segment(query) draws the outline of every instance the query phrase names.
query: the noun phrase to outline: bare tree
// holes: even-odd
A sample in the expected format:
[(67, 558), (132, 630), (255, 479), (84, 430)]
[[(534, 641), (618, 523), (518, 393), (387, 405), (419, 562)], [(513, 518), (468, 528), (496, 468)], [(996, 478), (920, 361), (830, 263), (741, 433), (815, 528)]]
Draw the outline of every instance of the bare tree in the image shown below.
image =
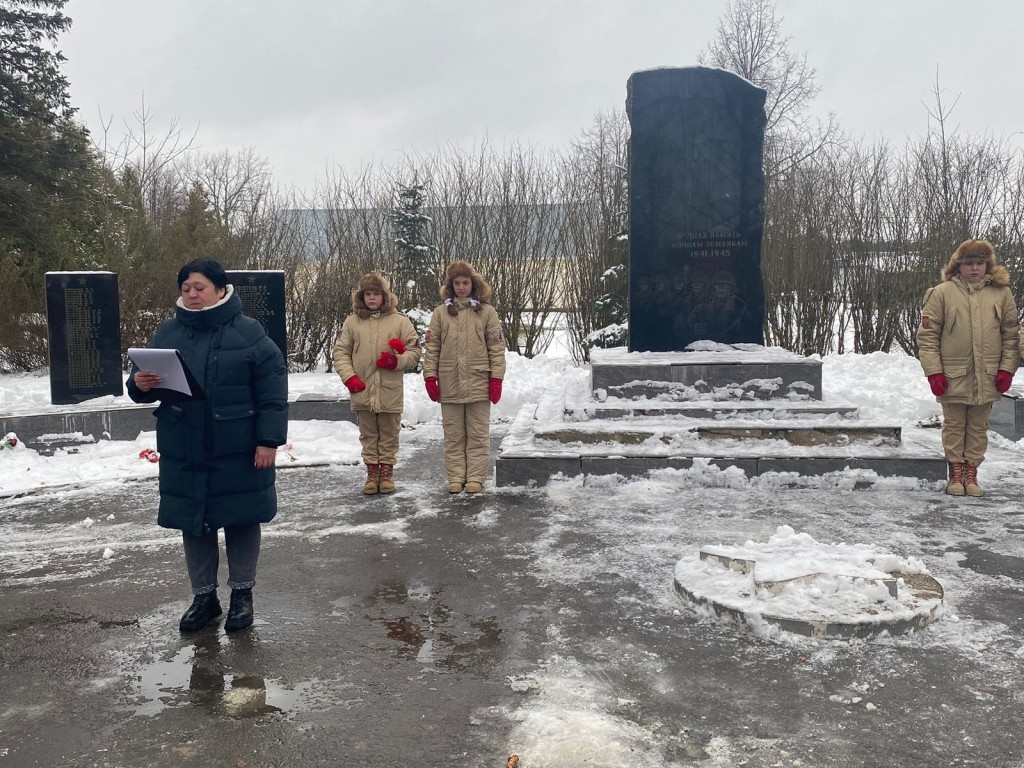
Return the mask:
[[(590, 127), (584, 130), (561, 159), (562, 239), (565, 250), (565, 265), (562, 291), (572, 353), (576, 360), (587, 360), (594, 333), (624, 322), (627, 310), (628, 228), (628, 123), (624, 110), (598, 114)], [(620, 343), (625, 341), (622, 334), (616, 334), (613, 341)]]
[(806, 54), (799, 56), (790, 50), (790, 38), (782, 34), (782, 18), (777, 15), (773, 0), (729, 0), (717, 26), (715, 37), (698, 57), (699, 62), (734, 72), (768, 92), (765, 108), (767, 119), (766, 130), (769, 134), (802, 127), (810, 103), (821, 90), (815, 81), (816, 71), (808, 63)]
[(222, 226), (234, 232), (240, 232), (249, 227), (253, 218), (259, 216), (272, 192), (272, 181), (270, 165), (267, 159), (255, 153), (252, 148), (247, 147), (234, 154), (226, 150), (218, 153), (191, 153), (183, 158), (178, 169), (187, 187), (198, 182), (204, 190), (211, 209)]
[(471, 152), (447, 146), (426, 163), (421, 171), (432, 179), (433, 200), (433, 241), (438, 253), (437, 274), (444, 275), (444, 265), (456, 260), (467, 260), (485, 274), (491, 284), (509, 348), (531, 356), (543, 350), (551, 339), (547, 320), (555, 305), (561, 261), (553, 163), (532, 149), (512, 144), (499, 153), (485, 143)]
[(766, 298), (766, 335), (768, 342), (804, 354), (822, 354), (833, 351), (842, 296), (837, 290), (840, 239), (839, 197), (829, 163), (823, 155), (771, 181), (766, 195), (762, 266)]
[(192, 149), (198, 131), (198, 127), (189, 135), (185, 133), (176, 117), (162, 133), (153, 127), (153, 117), (143, 95), (140, 110), (133, 113), (132, 122), (124, 121), (124, 136), (115, 143), (110, 140), (111, 118), (105, 119), (100, 115), (102, 127), (95, 145), (108, 167), (115, 175), (121, 175), (126, 168), (132, 168), (142, 193), (142, 201), (149, 216), (155, 219), (165, 214), (168, 200), (180, 200), (186, 187), (180, 185), (175, 165)]
[(823, 125), (809, 116), (810, 105), (821, 89), (816, 82), (816, 70), (809, 65), (806, 54), (799, 55), (791, 50), (789, 37), (782, 33), (783, 18), (778, 15), (773, 0), (729, 0), (719, 20), (715, 36), (698, 58), (699, 63), (718, 67), (735, 73), (767, 91), (766, 108), (765, 172), (769, 178), (785, 172), (835, 140), (839, 128), (831, 114)]

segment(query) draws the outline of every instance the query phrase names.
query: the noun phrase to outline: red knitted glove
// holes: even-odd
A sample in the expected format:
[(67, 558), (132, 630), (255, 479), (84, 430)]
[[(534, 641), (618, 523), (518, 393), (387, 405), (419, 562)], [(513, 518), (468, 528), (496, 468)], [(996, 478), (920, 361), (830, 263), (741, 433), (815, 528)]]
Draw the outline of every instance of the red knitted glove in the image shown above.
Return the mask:
[(394, 370), (397, 368), (398, 362), (396, 355), (386, 351), (384, 351), (376, 362), (377, 367), (383, 368), (389, 370)]
[(932, 393), (937, 397), (944, 395), (948, 387), (948, 381), (943, 373), (936, 373), (927, 377)]
[(432, 401), (437, 402), (440, 396), (440, 389), (437, 377), (429, 377), (425, 379), (425, 386), (429, 397)]
[(357, 375), (354, 375), (344, 382), (344, 384), (349, 390), (353, 394), (364, 391), (366, 386)]
[(495, 378), (489, 378), (489, 399), (492, 404), (497, 404), (501, 398), (502, 390), (502, 380)]
[(402, 340), (398, 338), (391, 338), (388, 343), (389, 348), (397, 354), (402, 354), (406, 352), (406, 348)]
[(1005, 393), (1009, 388), (1012, 383), (1013, 378), (1013, 374), (1003, 370), (999, 370), (995, 377), (995, 384), (996, 388), (999, 393)]

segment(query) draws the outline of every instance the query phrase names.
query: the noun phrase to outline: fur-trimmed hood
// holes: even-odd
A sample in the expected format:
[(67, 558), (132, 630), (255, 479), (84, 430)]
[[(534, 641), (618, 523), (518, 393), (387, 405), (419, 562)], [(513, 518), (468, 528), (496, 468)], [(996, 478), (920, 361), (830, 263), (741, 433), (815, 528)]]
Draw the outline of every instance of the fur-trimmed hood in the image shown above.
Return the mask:
[(492, 289), (484, 279), (468, 262), (459, 260), (452, 263), (446, 269), (444, 285), (440, 288), (440, 298), (445, 301), (456, 298), (452, 280), (459, 276), (468, 277), (472, 280), (473, 286), (471, 297), (484, 304), (490, 303), (492, 296)]
[(367, 273), (360, 278), (356, 287), (351, 296), (352, 310), (360, 317), (364, 319), (373, 314), (366, 306), (363, 299), (363, 291), (368, 289), (380, 291), (384, 296), (380, 312), (385, 314), (397, 311), (397, 296), (391, 292), (388, 280), (382, 275), (378, 273)]
[(983, 258), (986, 265), (986, 278), (992, 278), (987, 282), (997, 287), (1007, 287), (1010, 283), (1010, 277), (1008, 272), (1003, 266), (998, 264), (997, 256), (991, 243), (985, 240), (968, 239), (962, 242), (941, 271), (942, 281), (950, 281), (955, 277), (959, 276), (961, 263), (966, 259)]

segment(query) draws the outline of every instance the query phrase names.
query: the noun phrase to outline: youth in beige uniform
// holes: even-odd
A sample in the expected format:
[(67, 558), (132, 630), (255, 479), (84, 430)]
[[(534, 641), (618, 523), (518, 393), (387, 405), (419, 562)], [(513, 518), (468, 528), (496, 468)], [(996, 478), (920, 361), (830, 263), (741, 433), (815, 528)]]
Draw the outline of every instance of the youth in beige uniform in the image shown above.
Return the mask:
[(977, 469), (986, 454), (990, 408), (1009, 387), (1020, 360), (1017, 308), (1009, 286), (1009, 273), (997, 261), (993, 246), (985, 240), (966, 240), (959, 246), (942, 272), (943, 281), (926, 292), (921, 320), (917, 333), (920, 361), (933, 393), (941, 404), (943, 412), (942, 444), (950, 470), (946, 491), (952, 495), (984, 495), (977, 479)]
[(490, 303), (493, 290), (466, 261), (456, 261), (446, 269), (446, 283), (441, 290), (442, 304), (434, 310), (425, 342), (424, 375), (426, 388), (430, 399), (441, 402), (444, 439), (444, 453), (449, 492), (480, 493), (489, 467), (489, 425), (490, 405), (499, 402), (505, 370), (505, 342), (496, 310)]
[(352, 297), (352, 312), (345, 320), (334, 347), (333, 360), (336, 371), (351, 394), (351, 406), (357, 416), (363, 460), (369, 472), (363, 490), (365, 494), (390, 493), (395, 490), (393, 467), (396, 463), (404, 399), (404, 372), (416, 368), (421, 354), (418, 336), (410, 320), (396, 309), (397, 296), (390, 292), (387, 280), (379, 274), (370, 273), (361, 277)]

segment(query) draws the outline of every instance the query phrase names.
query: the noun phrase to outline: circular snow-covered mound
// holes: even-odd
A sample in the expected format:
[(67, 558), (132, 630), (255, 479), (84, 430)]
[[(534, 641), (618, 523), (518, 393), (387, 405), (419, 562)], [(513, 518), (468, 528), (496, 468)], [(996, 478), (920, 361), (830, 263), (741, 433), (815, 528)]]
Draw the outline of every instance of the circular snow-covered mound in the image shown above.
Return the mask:
[(917, 558), (906, 559), (867, 545), (821, 544), (805, 533), (798, 533), (788, 526), (781, 526), (767, 542), (728, 546), (706, 546), (677, 562), (675, 569), (675, 590), (693, 607), (730, 622), (747, 625), (756, 632), (770, 634), (773, 628), (812, 637), (842, 639), (871, 637), (882, 633), (899, 634), (923, 628), (940, 617), (943, 609), (943, 589)]

